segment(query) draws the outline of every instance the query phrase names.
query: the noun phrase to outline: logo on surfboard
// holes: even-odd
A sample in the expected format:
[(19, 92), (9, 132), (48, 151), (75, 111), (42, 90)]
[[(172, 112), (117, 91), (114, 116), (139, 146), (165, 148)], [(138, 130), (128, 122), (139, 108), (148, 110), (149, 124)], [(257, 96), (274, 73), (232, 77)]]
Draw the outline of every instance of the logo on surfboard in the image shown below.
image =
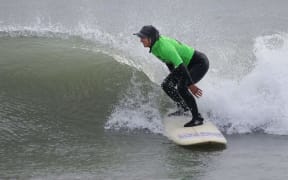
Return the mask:
[(202, 132), (198, 133), (184, 133), (178, 134), (178, 137), (181, 139), (195, 138), (204, 137), (212, 137), (223, 138), (223, 135), (221, 133), (213, 132)]

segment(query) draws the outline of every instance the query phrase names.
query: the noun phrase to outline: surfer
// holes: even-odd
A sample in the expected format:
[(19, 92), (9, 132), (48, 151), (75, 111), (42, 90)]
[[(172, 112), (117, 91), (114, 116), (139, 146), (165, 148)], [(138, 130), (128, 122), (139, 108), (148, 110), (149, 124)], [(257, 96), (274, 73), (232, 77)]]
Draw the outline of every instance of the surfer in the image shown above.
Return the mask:
[(150, 48), (150, 52), (167, 65), (170, 73), (164, 80), (161, 86), (165, 92), (172, 100), (176, 102), (178, 109), (177, 111), (170, 114), (167, 116), (176, 116), (183, 115), (190, 110), (192, 114), (192, 120), (185, 124), (184, 127), (190, 127), (195, 126), (202, 125), (204, 120), (198, 110), (195, 98), (194, 99), (193, 95), (198, 98), (202, 96), (202, 90), (195, 85), (201, 80), (208, 70), (209, 66), (209, 62), (207, 56), (191, 47), (176, 40), (163, 35), (160, 35), (158, 30), (152, 25), (146, 25), (148, 26), (143, 26), (139, 32), (132, 34), (138, 36), (140, 40), (144, 47)]

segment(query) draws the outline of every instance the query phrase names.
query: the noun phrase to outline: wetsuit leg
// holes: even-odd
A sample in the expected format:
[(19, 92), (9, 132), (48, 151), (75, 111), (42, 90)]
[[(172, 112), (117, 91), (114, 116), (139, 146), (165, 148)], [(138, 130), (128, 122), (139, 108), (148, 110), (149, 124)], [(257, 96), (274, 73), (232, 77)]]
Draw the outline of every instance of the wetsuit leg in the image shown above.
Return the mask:
[[(190, 73), (192, 80), (196, 83), (200, 81), (207, 72), (209, 68), (209, 62), (207, 56), (201, 52), (195, 51), (195, 53), (189, 65), (188, 64), (188, 69)], [(194, 97), (188, 89), (187, 86), (187, 81), (181, 79), (177, 85), (177, 88), (180, 95), (186, 104), (189, 108), (193, 116), (193, 117), (197, 117), (199, 113), (198, 114), (198, 109), (195, 98)]]
[(193, 117), (197, 117), (198, 115), (198, 110), (195, 98), (193, 96), (190, 92), (187, 87), (187, 81), (183, 80), (180, 80), (177, 86), (178, 91), (180, 95), (184, 101), (186, 105), (187, 105), (191, 112)]
[(175, 101), (178, 107), (182, 107), (185, 110), (189, 110), (186, 104), (178, 92), (176, 88), (177, 82), (178, 84), (178, 79), (170, 74), (165, 78), (165, 79), (161, 85), (162, 88), (167, 95), (174, 101)]

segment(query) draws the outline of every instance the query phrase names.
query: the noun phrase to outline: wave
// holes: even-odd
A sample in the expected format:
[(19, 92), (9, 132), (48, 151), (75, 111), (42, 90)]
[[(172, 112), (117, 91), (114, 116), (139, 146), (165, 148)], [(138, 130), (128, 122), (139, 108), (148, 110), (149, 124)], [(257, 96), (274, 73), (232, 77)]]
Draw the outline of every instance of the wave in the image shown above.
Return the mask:
[(118, 61), (111, 56), (94, 50), (95, 47), (82, 39), (72, 37), (67, 39), (36, 36), (26, 36), (7, 37), (0, 37), (0, 42), (1, 46), (0, 51), (1, 56), (0, 65), (0, 113), (1, 135), (1, 142), (15, 141), (20, 142), (26, 140), (26, 137), (30, 137), (58, 139), (66, 135), (69, 131), (77, 129), (78, 133), (98, 130), (102, 131), (107, 118), (111, 113), (115, 104), (122, 99), (127, 90), (131, 85), (131, 78), (135, 77), (143, 84), (151, 82), (144, 73), (135, 68)]
[[(109, 114), (105, 113), (104, 128), (110, 130), (142, 130), (155, 133), (162, 133), (161, 117), (167, 111), (167, 107), (172, 108), (173, 104), (160, 89), (157, 82), (165, 77), (168, 71), (159, 64), (151, 63), (142, 57), (133, 57), (123, 49), (101, 43), (82, 31), (78, 33), (52, 29), (33, 29), (23, 28), (7, 28), (0, 33), (2, 38), (7, 37), (14, 39), (15, 43), (19, 43), (19, 38), (26, 37), (27, 42), (34, 38), (43, 45), (48, 43), (50, 50), (56, 44), (64, 43), (63, 47), (77, 52), (70, 63), (74, 63), (65, 75), (64, 67), (68, 61), (62, 67), (54, 63), (43, 61), (37, 65), (37, 61), (29, 62), (33, 73), (29, 74), (18, 72), (19, 80), (11, 78), (2, 80), (15, 85), (19, 91), (25, 89), (25, 78), (32, 82), (25, 91), (39, 83), (44, 87), (51, 85), (50, 89), (65, 96), (70, 93), (81, 97), (85, 92), (88, 97), (101, 97), (105, 92), (98, 89), (105, 89), (117, 95), (110, 99), (105, 107), (111, 110)], [(287, 62), (285, 60), (288, 51), (287, 44), (288, 39), (286, 33), (258, 37), (255, 39), (253, 52), (255, 60), (251, 62), (244, 59), (240, 67), (247, 67), (248, 71), (241, 76), (235, 77), (228, 77), (218, 72), (212, 64), (212, 68), (205, 79), (198, 84), (204, 91), (204, 97), (198, 100), (200, 109), (205, 118), (217, 124), (227, 134), (262, 132), (272, 134), (288, 134), (287, 116), (288, 110), (286, 100), (288, 95), (285, 90), (287, 82), (286, 75)], [(75, 72), (80, 72), (81, 78), (66, 88), (58, 89), (59, 84), (68, 85), (66, 78), (70, 76), (71, 80), (76, 81)], [(128, 65), (118, 73), (107, 75), (112, 70), (106, 67), (118, 67), (124, 64)], [(85, 61), (94, 55), (99, 59), (106, 59), (98, 64), (94, 61)], [(104, 78), (98, 75), (99, 71), (106, 75), (111, 80), (105, 83), (100, 80)], [(120, 93), (110, 86), (120, 82), (127, 82), (116, 87), (122, 89)], [(36, 70), (43, 63), (50, 67), (42, 72)], [(33, 52), (44, 51), (41, 47), (37, 49), (29, 50), (31, 56)], [(48, 72), (36, 80), (34, 74)], [(125, 79), (118, 79), (118, 74), (127, 73)], [(57, 85), (45, 78), (52, 75)], [(110, 35), (113, 40), (112, 44), (122, 41)], [(59, 57), (68, 52), (57, 51)], [(222, 61), (224, 67), (226, 67), (227, 74), (232, 73)], [(99, 32), (91, 30), (93, 37)], [(95, 79), (90, 76), (94, 71), (98, 73), (93, 75)], [(50, 91), (46, 93), (47, 97), (51, 96)], [(105, 84), (97, 84), (98, 80)], [(35, 92), (44, 93), (40, 89)], [(145, 67), (145, 62), (150, 65)], [(2, 70), (2, 74), (8, 71)], [(94, 63), (93, 68), (89, 68)]]

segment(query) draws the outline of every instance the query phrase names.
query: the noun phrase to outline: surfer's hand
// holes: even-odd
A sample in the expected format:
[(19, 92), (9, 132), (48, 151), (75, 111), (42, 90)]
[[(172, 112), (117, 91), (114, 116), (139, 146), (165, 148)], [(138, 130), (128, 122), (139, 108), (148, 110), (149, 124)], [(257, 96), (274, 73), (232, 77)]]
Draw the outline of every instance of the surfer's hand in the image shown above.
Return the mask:
[(188, 87), (189, 89), (192, 93), (194, 95), (198, 98), (202, 96), (202, 90), (200, 89), (195, 85), (191, 85)]

